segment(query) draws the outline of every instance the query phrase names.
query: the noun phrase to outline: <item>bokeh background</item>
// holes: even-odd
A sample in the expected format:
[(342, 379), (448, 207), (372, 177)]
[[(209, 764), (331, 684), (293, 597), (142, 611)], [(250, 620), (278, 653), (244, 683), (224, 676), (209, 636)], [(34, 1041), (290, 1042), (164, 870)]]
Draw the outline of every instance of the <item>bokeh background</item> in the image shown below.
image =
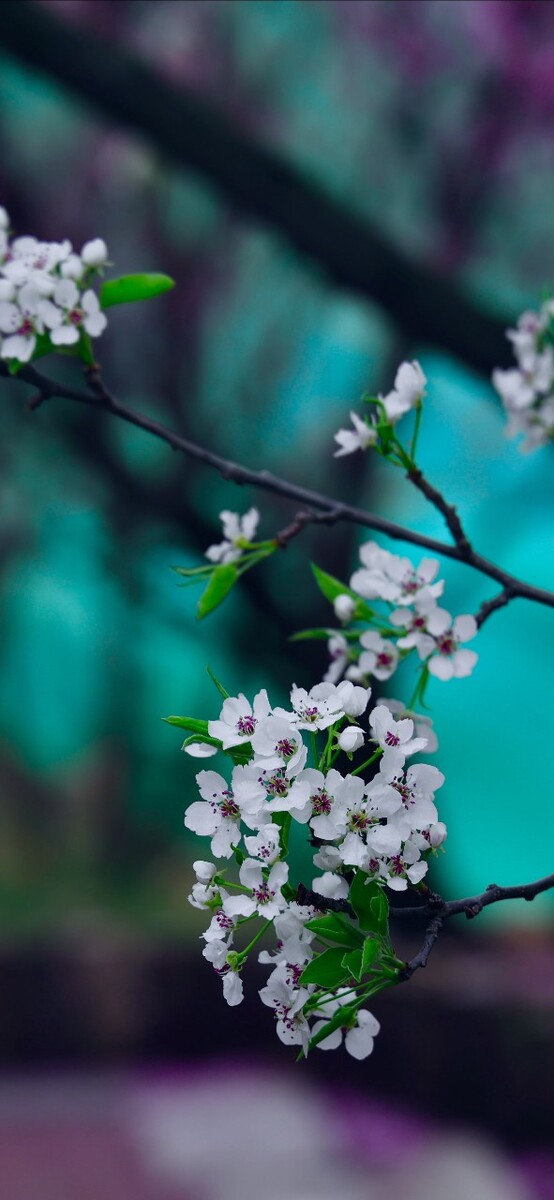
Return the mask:
[[(553, 1200), (552, 1071), (554, 1057), (552, 899), (495, 907), (470, 927), (449, 927), (421, 977), (374, 1007), (384, 1029), (365, 1064), (316, 1053), (296, 1068), (256, 995), (264, 975), (250, 974), (244, 1006), (228, 1011), (197, 943), (204, 920), (186, 902), (197, 852), (181, 820), (194, 788), (194, 763), (179, 753), (180, 735), (159, 719), (171, 712), (215, 717), (219, 702), (204, 668), (209, 664), (233, 694), (267, 685), (278, 704), (293, 680), (309, 687), (325, 669), (323, 646), (289, 643), (293, 630), (330, 621), (306, 567), (308, 557), (344, 579), (353, 570), (362, 534), (344, 527), (311, 530), (245, 580), (222, 609), (198, 625), (194, 591), (179, 589), (172, 565), (196, 566), (217, 533), (219, 510), (259, 504), (267, 537), (289, 522), (294, 506), (235, 487), (133, 429), (61, 401), (27, 412), (25, 388), (2, 382), (1, 496), (0, 855), (0, 1139), (5, 1200), (128, 1200), (233, 1199), (434, 1197)], [(440, 518), (400, 478), (364, 457), (333, 460), (333, 435), (365, 389), (388, 391), (400, 360), (418, 357), (430, 379), (420, 455), (429, 476), (459, 507), (478, 549), (531, 582), (554, 588), (551, 452), (524, 457), (504, 437), (504, 419), (489, 374), (510, 359), (503, 328), (553, 286), (554, 7), (535, 0), (20, 0), (0, 5), (0, 196), (17, 231), (75, 243), (104, 236), (117, 272), (158, 269), (176, 278), (176, 290), (151, 304), (114, 309), (99, 354), (109, 386), (128, 403), (224, 454), (373, 509), (442, 538)], [(472, 679), (434, 685), (429, 693), (447, 785), (439, 799), (451, 835), (432, 882), (451, 897), (549, 873), (554, 830), (550, 774), (551, 616), (521, 601), (491, 617), (479, 638), (480, 664)], [(455, 612), (475, 611), (495, 586), (458, 564), (446, 563), (446, 605)]]

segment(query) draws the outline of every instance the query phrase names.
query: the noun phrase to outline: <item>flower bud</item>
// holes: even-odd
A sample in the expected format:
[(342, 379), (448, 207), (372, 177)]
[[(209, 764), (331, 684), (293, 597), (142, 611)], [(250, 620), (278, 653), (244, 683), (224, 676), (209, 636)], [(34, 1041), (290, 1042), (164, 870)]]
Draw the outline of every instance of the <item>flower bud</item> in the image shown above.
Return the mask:
[(343, 730), (338, 739), (338, 743), (341, 749), (347, 753), (352, 753), (359, 749), (364, 743), (364, 736), (362, 730), (357, 726), (349, 726)]
[(66, 260), (61, 264), (60, 269), (62, 277), (75, 280), (79, 280), (83, 274), (84, 268), (83, 262), (79, 256), (75, 254), (70, 254)]
[(429, 832), (429, 839), (430, 845), (434, 848), (440, 847), (446, 839), (447, 835), (447, 828), (444, 822), (437, 822), (430, 827)]
[(107, 246), (103, 239), (98, 238), (84, 244), (81, 253), (81, 258), (86, 267), (99, 267), (105, 264), (107, 260), (108, 254)]
[(193, 867), (198, 881), (206, 883), (210, 882), (217, 871), (217, 866), (213, 863), (201, 860), (197, 860), (193, 862)]
[(193, 742), (189, 744), (183, 744), (182, 749), (184, 752), (193, 757), (200, 758), (208, 758), (218, 753), (217, 747), (206, 743)]
[(356, 605), (356, 601), (346, 593), (337, 596), (334, 601), (334, 608), (335, 614), (340, 621), (347, 622), (352, 618)]

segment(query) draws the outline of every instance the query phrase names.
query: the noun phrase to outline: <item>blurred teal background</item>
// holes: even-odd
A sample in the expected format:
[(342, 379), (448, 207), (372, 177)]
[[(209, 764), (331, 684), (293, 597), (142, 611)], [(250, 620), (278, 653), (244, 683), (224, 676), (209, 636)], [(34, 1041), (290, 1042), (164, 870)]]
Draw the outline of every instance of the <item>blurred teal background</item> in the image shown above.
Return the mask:
[[(446, 537), (439, 517), (403, 479), (366, 455), (335, 461), (333, 436), (365, 389), (387, 391), (401, 360), (419, 358), (430, 381), (420, 444), (422, 467), (460, 511), (476, 548), (525, 580), (554, 589), (552, 454), (548, 448), (526, 458), (504, 438), (504, 417), (489, 381), (492, 368), (511, 361), (501, 330), (526, 306), (536, 307), (554, 279), (554, 7), (532, 0), (116, 0), (0, 4), (0, 196), (18, 233), (82, 243), (99, 235), (107, 241), (115, 271), (161, 270), (176, 278), (176, 290), (152, 303), (114, 310), (98, 348), (106, 381), (125, 402), (229, 457), (356, 503), (438, 538)], [(186, 904), (197, 846), (183, 827), (183, 810), (194, 794), (195, 763), (180, 753), (180, 734), (160, 721), (169, 712), (216, 717), (220, 703), (204, 668), (209, 664), (233, 695), (265, 687), (282, 704), (292, 681), (309, 688), (326, 669), (322, 643), (290, 644), (294, 630), (331, 621), (307, 568), (308, 559), (347, 580), (366, 534), (346, 527), (313, 528), (245, 579), (222, 608), (198, 625), (195, 590), (181, 590), (171, 566), (196, 566), (219, 531), (219, 511), (259, 505), (267, 538), (291, 521), (295, 505), (234, 486), (111, 418), (56, 400), (28, 413), (26, 388), (3, 381), (0, 462), (0, 795), (0, 1059), (11, 1064), (104, 1063), (274, 1055), (282, 1070), (283, 1056), (257, 1000), (257, 976), (241, 1010), (224, 1011), (219, 988), (197, 951), (203, 917)], [(435, 1114), (493, 1129), (510, 1145), (548, 1145), (552, 1123), (541, 1074), (554, 1057), (551, 896), (527, 905), (496, 905), (473, 925), (448, 929), (427, 971), (378, 1010), (384, 1028), (367, 1074), (334, 1062), (332, 1078)], [(525, 882), (551, 871), (554, 822), (550, 782), (552, 623), (550, 611), (519, 601), (491, 616), (475, 644), (481, 658), (472, 679), (432, 684), (427, 695), (441, 746), (436, 761), (448, 779), (439, 801), (450, 835), (431, 882), (449, 897), (480, 891), (487, 883)], [(211, 106), (215, 160), (231, 164), (228, 179), (165, 149), (167, 126), (178, 140), (182, 108), (167, 106), (157, 136), (154, 97), (148, 134), (126, 123), (105, 98), (113, 57), (123, 52), (146, 64), (180, 97)], [(304, 252), (290, 232), (298, 196), (282, 194), (269, 219), (236, 147), (250, 139), (265, 153), (269, 179), (280, 157), (311, 191), (322, 251)], [(446, 608), (473, 613), (496, 585), (445, 559)], [(358, 286), (347, 286), (340, 271), (355, 260), (348, 219), (358, 219), (373, 240)], [(52, 65), (64, 29), (74, 32), (82, 70), (68, 54)], [(550, 1159), (531, 1191), (515, 1195), (552, 1200)], [(322, 211), (331, 200), (342, 214), (329, 248)], [(144, 96), (122, 81), (130, 113), (149, 108)], [(51, 373), (75, 380), (76, 367), (52, 360)], [(509, 1197), (472, 1182), (465, 1194)], [(329, 1064), (322, 1054), (308, 1070), (325, 1078)], [(389, 548), (419, 558), (408, 545), (383, 541)], [(23, 12), (28, 36), (15, 35)]]
[[(293, 679), (309, 687), (324, 669), (325, 651), (291, 648), (286, 638), (295, 628), (329, 618), (305, 568), (309, 555), (344, 577), (355, 567), (356, 535), (343, 527), (308, 535), (252, 577), (219, 613), (197, 626), (194, 592), (178, 590), (171, 564), (196, 564), (217, 532), (219, 508), (260, 504), (263, 532), (271, 536), (294, 508), (228, 485), (194, 464), (180, 462), (140, 432), (57, 403), (27, 415), (22, 390), (4, 386), (2, 466), (2, 670), (0, 712), (6, 802), (3, 823), (3, 926), (23, 931), (59, 920), (79, 906), (122, 911), (141, 922), (184, 926), (191, 848), (182, 827), (182, 810), (193, 786), (194, 765), (180, 757), (178, 736), (158, 720), (170, 711), (215, 715), (218, 701), (204, 670), (209, 663), (233, 693), (267, 684), (277, 700)], [(553, 588), (550, 451), (524, 459), (503, 437), (503, 418), (487, 378), (397, 326), (377, 303), (331, 284), (315, 262), (302, 258), (275, 228), (254, 223), (197, 173), (177, 168), (148, 142), (109, 122), (50, 77), (5, 54), (1, 72), (2, 194), (18, 232), (74, 239), (105, 236), (117, 271), (156, 267), (177, 277), (175, 293), (148, 305), (114, 311), (100, 350), (108, 381), (127, 401), (231, 456), (363, 504), (442, 538), (441, 520), (407, 484), (369, 460), (334, 463), (332, 436), (364, 389), (387, 390), (401, 357), (419, 357), (431, 381), (420, 454), (430, 477), (458, 505), (478, 548), (522, 577)], [(544, 6), (508, 4), (170, 3), (106, 4), (97, 2), (45, 5), (52, 18), (99, 30), (146, 56), (168, 78), (225, 107), (237, 129), (282, 152), (321, 188), (339, 198), (410, 255), (443, 273), (476, 305), (509, 316), (537, 302), (550, 277), (551, 207), (540, 201), (553, 182), (552, 91), (526, 88), (524, 108), (500, 103), (514, 80), (509, 38), (525, 31), (539, 57), (541, 28), (550, 29)], [(490, 877), (507, 882), (547, 873), (553, 828), (545, 718), (552, 681), (548, 612), (520, 602), (494, 616), (479, 638), (480, 665), (472, 680), (433, 685), (429, 697), (441, 743), (440, 760), (448, 781), (440, 804), (451, 835), (437, 882), (451, 894), (480, 890)], [(448, 562), (446, 603), (454, 612), (474, 610), (495, 585)], [(545, 896), (530, 909), (496, 908), (491, 921), (539, 920), (550, 907)]]

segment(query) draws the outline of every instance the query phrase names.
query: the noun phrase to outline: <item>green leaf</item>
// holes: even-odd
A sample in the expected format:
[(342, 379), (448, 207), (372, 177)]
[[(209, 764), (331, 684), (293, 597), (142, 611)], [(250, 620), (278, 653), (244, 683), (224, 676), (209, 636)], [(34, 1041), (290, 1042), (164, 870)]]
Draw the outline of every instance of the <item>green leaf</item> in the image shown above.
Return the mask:
[(221, 604), (231, 590), (238, 578), (237, 567), (232, 563), (217, 566), (214, 570), (206, 588), (199, 599), (197, 606), (197, 619), (201, 620)]
[(357, 870), (351, 885), (349, 898), (363, 930), (382, 933), (387, 930), (388, 903), (383, 890), (379, 884), (370, 880), (364, 872)]
[(155, 273), (139, 273), (141, 274), (126, 275), (103, 283), (100, 292), (100, 305), (104, 309), (117, 304), (132, 302), (148, 299), (164, 293), (171, 289), (175, 286), (175, 281), (165, 274)]
[(209, 666), (206, 669), (209, 676), (223, 699), (226, 699), (230, 697), (230, 694), (223, 686)]
[(373, 964), (379, 955), (380, 949), (379, 939), (371, 938), (365, 938), (362, 950), (362, 955), (361, 974), (364, 975)]
[(378, 893), (374, 895), (371, 901), (371, 911), (374, 921), (374, 927), (379, 934), (386, 935), (388, 931), (388, 918), (389, 906), (387, 898), (383, 890), (380, 888)]
[(313, 983), (325, 988), (331, 988), (337, 985), (347, 978), (348, 972), (343, 965), (344, 950), (340, 948), (330, 948), (318, 955), (307, 965), (302, 974), (299, 981), (302, 986)]
[(253, 753), (251, 743), (243, 743), (237, 746), (230, 747), (224, 750), (224, 753), (230, 757), (235, 765), (244, 765), (248, 763), (252, 757)]
[(166, 718), (162, 718), (163, 721), (170, 724), (186, 730), (192, 733), (208, 738), (208, 722), (203, 720), (192, 718), (185, 716), (170, 716)]
[(295, 642), (305, 640), (327, 640), (338, 631), (334, 629), (314, 628), (299, 631), (290, 636), (288, 640)]
[(211, 737), (197, 734), (193, 734), (184, 740), (181, 749), (185, 750), (187, 746), (197, 743), (207, 744), (213, 746), (217, 749), (221, 749), (221, 742), (218, 740)]
[(349, 974), (355, 978), (359, 983), (362, 973), (362, 951), (358, 949), (358, 950), (351, 951), (344, 955), (342, 962), (344, 967), (348, 970)]
[(311, 567), (318, 586), (323, 595), (333, 604), (337, 596), (345, 594), (351, 597), (357, 603), (353, 615), (353, 620), (372, 620), (375, 612), (360, 598), (358, 594), (345, 584), (312, 563)]
[(345, 584), (312, 563), (311, 567), (319, 589), (328, 601), (333, 603), (337, 596), (345, 594), (357, 599), (357, 595)]
[(204, 575), (211, 574), (213, 567), (208, 564), (192, 568), (184, 568), (174, 565), (170, 568), (178, 574), (187, 578), (192, 578), (201, 577)]
[(342, 922), (331, 912), (322, 917), (312, 919), (306, 923), (306, 928), (314, 932), (319, 936), (349, 948), (354, 949), (362, 943), (362, 936), (354, 926)]
[(338, 1028), (349, 1027), (352, 1025), (355, 1019), (356, 1007), (351, 1005), (340, 1007), (333, 1016), (311, 1039), (309, 1045), (310, 1050), (316, 1046)]

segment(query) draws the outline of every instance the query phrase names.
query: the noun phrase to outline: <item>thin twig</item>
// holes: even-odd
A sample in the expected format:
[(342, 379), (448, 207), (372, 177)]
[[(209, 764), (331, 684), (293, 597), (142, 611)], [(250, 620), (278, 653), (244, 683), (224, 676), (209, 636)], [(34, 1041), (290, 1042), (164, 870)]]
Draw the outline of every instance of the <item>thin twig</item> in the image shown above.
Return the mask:
[(494, 612), (508, 604), (514, 597), (513, 591), (508, 587), (506, 587), (494, 597), (491, 600), (483, 602), (476, 615), (476, 624), (479, 629), (485, 621)]
[(408, 981), (418, 969), (426, 967), (429, 956), (442, 928), (444, 917), (443, 913), (439, 913), (432, 918), (427, 927), (423, 944), (418, 953), (410, 960), (405, 965), (399, 972), (400, 980), (403, 982)]
[[(391, 538), (410, 542), (443, 556), (463, 563), (500, 583), (511, 599), (524, 598), (549, 607), (554, 607), (554, 593), (526, 583), (511, 575), (473, 550), (472, 546), (450, 545), (416, 532), (380, 516), (313, 491), (264, 470), (256, 471), (233, 462), (193, 442), (123, 404), (107, 391), (102, 383), (97, 369), (88, 372), (89, 385), (94, 392), (69, 387), (49, 379), (32, 367), (25, 367), (13, 378), (15, 382), (29, 383), (48, 399), (55, 396), (99, 409), (143, 430), (165, 442), (173, 449), (180, 451), (218, 471), (222, 477), (239, 485), (249, 485), (301, 503), (307, 509), (317, 509), (326, 515), (321, 519), (333, 522), (344, 521), (382, 532)], [(0, 364), (0, 375), (10, 376), (4, 364)]]
[(448, 503), (442, 495), (424, 476), (420, 468), (416, 466), (406, 472), (408, 478), (425, 496), (437, 509), (443, 516), (449, 530), (452, 535), (455, 544), (464, 556), (473, 552), (472, 547), (466, 535), (455, 507)]
[(274, 541), (281, 549), (285, 549), (293, 538), (302, 532), (308, 524), (321, 523), (329, 525), (339, 520), (339, 513), (332, 510), (328, 513), (317, 513), (306, 511), (301, 511), (297, 513), (292, 523), (275, 535)]

